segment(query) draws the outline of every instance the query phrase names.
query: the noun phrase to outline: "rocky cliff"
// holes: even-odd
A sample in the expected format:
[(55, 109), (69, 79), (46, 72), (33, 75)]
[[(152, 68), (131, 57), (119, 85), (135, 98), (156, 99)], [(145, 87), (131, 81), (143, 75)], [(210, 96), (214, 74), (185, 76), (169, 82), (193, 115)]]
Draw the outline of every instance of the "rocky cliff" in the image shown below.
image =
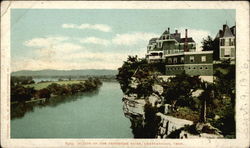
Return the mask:
[[(214, 128), (208, 124), (193, 123), (193, 121), (186, 120), (173, 117), (168, 115), (171, 110), (171, 106), (168, 104), (164, 104), (162, 95), (163, 91), (163, 87), (158, 84), (153, 84), (153, 93), (147, 97), (142, 98), (135, 94), (124, 95), (123, 99), (123, 108), (125, 116), (130, 119), (131, 123), (131, 127), (135, 138), (221, 138), (223, 137), (218, 129)], [(136, 88), (138, 84), (135, 79), (132, 79), (131, 87)]]

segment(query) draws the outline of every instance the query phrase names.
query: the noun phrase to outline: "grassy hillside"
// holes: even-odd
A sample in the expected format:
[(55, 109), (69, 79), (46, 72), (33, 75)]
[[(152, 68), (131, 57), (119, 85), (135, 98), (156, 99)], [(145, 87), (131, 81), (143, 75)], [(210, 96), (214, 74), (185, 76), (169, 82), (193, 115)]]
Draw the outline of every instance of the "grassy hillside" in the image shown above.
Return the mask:
[(110, 75), (115, 75), (117, 74), (117, 70), (99, 69), (85, 69), (83, 70), (41, 70), (35, 71), (29, 70), (25, 70), (13, 72), (12, 73), (11, 75), (14, 76), (84, 76), (89, 75), (93, 76)]
[(60, 81), (46, 82), (39, 83), (33, 84), (23, 85), (26, 87), (30, 86), (28, 87), (34, 87), (35, 90), (39, 90), (45, 88), (49, 85), (53, 83), (56, 83), (61, 85), (66, 84), (64, 85), (70, 84), (74, 84), (82, 82), (84, 82), (84, 80), (79, 81), (81, 80), (73, 80), (69, 81)]

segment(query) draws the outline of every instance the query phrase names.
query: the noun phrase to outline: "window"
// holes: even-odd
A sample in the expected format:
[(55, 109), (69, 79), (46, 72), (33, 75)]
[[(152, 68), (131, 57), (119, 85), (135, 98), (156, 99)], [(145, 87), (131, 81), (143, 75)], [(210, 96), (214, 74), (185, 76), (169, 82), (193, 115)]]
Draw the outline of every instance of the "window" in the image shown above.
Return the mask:
[(194, 62), (194, 56), (190, 56), (190, 62)]
[(224, 57), (230, 57), (231, 50), (229, 49), (231, 48), (226, 48), (225, 50)]
[(231, 39), (229, 39), (229, 44), (230, 46), (234, 46), (234, 39), (229, 38)]
[(220, 56), (223, 57), (224, 57), (224, 55), (225, 49), (223, 48), (221, 48), (221, 51)]
[(202, 56), (201, 59), (202, 62), (206, 62), (206, 56)]
[(235, 57), (235, 48), (231, 48), (231, 57)]
[(168, 58), (168, 63), (172, 63), (172, 58)]
[(184, 63), (184, 57), (181, 57), (181, 63)]
[(225, 45), (225, 39), (221, 39), (220, 42), (221, 40), (220, 45), (223, 46)]
[(224, 39), (224, 46), (229, 46), (229, 39), (225, 38), (227, 39)]
[(200, 69), (203, 69), (201, 66)]
[(177, 63), (177, 58), (174, 58), (173, 61), (173, 63)]

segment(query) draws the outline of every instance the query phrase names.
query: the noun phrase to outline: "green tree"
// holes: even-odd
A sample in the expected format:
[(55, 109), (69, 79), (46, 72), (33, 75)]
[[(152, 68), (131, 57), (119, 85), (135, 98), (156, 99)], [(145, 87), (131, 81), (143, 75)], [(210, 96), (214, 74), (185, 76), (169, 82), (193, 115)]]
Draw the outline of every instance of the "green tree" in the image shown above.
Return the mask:
[(208, 37), (204, 39), (204, 37), (202, 43), (201, 41), (202, 45), (202, 51), (213, 51), (214, 49), (214, 44), (212, 39), (211, 36), (206, 36)]
[(171, 104), (174, 108), (177, 106), (186, 106), (191, 108), (195, 108), (195, 103), (192, 96), (192, 93), (198, 89), (199, 88), (200, 88), (201, 83), (201, 79), (197, 76), (191, 77), (188, 75), (184, 73), (181, 74), (168, 79), (170, 80), (166, 81), (168, 82), (163, 83), (164, 90), (163, 94), (165, 102), (166, 103)]
[(118, 68), (118, 75), (117, 73), (116, 78), (120, 84), (122, 90), (126, 95), (127, 90), (128, 90), (131, 79), (134, 74), (138, 69), (146, 66), (147, 62), (145, 59), (138, 59), (137, 56), (128, 56), (128, 58), (126, 62), (125, 60), (122, 66), (123, 67)]
[(27, 87), (27, 88), (21, 85), (15, 85), (17, 86), (12, 86), (11, 89), (11, 101), (13, 101), (24, 102), (29, 100), (33, 97), (36, 92), (34, 88), (35, 87)]
[(50, 98), (51, 94), (51, 93), (48, 88), (44, 88), (40, 90), (37, 92), (39, 98), (46, 98), (46, 99)]

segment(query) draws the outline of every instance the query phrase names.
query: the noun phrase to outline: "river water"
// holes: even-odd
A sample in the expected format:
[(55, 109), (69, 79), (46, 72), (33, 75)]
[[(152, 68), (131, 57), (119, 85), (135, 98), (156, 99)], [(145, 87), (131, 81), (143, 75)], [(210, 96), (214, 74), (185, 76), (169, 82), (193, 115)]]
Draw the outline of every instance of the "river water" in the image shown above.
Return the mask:
[(56, 103), (51, 103), (48, 105), (42, 106), (35, 106), (31, 112), (27, 112), (24, 116), (20, 118), (16, 118), (11, 120), (11, 138), (134, 138), (130, 128), (130, 121), (124, 116), (122, 108), (122, 99), (121, 99), (123, 95), (118, 82), (104, 82), (98, 91), (70, 96), (64, 96), (53, 100), (59, 100), (61, 99), (65, 101), (53, 101)]

